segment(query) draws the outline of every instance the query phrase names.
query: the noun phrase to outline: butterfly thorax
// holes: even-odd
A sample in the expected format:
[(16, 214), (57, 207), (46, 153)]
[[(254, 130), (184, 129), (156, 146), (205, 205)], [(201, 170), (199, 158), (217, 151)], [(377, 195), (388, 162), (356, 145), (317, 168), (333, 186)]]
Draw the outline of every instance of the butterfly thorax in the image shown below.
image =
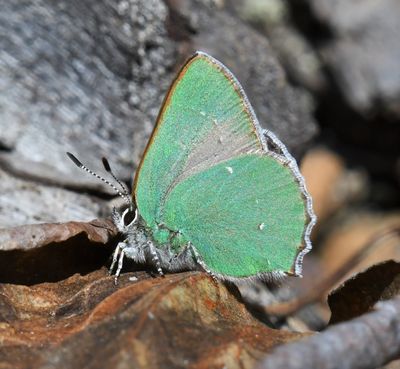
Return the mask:
[(174, 254), (179, 254), (188, 243), (188, 239), (179, 231), (175, 231), (168, 228), (162, 225), (156, 225), (152, 228), (144, 226), (145, 232), (158, 249), (166, 249), (170, 250)]
[(118, 227), (125, 240), (118, 245), (123, 252), (124, 256), (139, 263), (146, 263), (151, 264), (164, 271), (173, 272), (187, 270), (196, 270), (198, 267), (188, 243), (180, 232), (173, 231), (161, 226), (151, 228), (140, 218), (128, 225), (121, 226), (118, 222), (118, 215), (115, 219)]

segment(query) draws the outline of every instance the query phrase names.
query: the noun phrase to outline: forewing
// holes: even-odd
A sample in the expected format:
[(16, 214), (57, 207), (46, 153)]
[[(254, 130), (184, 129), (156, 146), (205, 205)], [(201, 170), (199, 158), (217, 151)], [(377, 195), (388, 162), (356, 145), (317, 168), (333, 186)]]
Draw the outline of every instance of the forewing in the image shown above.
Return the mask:
[(208, 55), (197, 52), (185, 65), (170, 88), (158, 118), (157, 123), (135, 178), (134, 195), (140, 214), (150, 228), (154, 228), (160, 221), (161, 211), (169, 194), (178, 184), (216, 164), (245, 153), (259, 153), (263, 151), (263, 146), (254, 122), (256, 118), (238, 82), (224, 66)]
[(168, 196), (161, 219), (167, 227), (183, 234), (194, 246), (210, 270), (222, 276), (237, 277), (247, 277), (277, 271), (293, 273), (296, 257), (303, 247), (304, 226), (307, 218), (303, 196), (296, 179), (290, 169), (269, 156), (260, 154), (246, 154), (220, 163), (204, 171), (195, 174), (177, 184)]

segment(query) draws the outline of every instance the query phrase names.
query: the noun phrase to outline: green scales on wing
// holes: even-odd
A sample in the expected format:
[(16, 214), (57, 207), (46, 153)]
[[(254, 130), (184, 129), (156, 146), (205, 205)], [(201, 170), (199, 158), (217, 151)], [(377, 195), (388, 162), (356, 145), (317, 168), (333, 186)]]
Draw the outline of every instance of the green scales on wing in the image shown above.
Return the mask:
[(304, 227), (307, 220), (306, 205), (297, 181), (291, 170), (271, 154), (261, 140), (258, 122), (238, 82), (224, 66), (206, 54), (196, 53), (186, 64), (177, 77), (168, 93), (135, 180), (134, 197), (140, 214), (158, 245), (171, 244), (181, 248), (190, 242), (210, 270), (217, 274), (232, 277), (246, 277), (276, 271), (294, 273), (294, 267), (297, 256), (304, 247), (303, 242)]

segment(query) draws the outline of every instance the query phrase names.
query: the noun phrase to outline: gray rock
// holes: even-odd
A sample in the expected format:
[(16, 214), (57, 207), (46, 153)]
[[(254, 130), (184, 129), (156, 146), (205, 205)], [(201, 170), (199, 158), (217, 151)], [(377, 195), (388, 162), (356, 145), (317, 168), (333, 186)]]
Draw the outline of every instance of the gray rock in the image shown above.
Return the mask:
[(36, 182), (18, 179), (1, 170), (0, 171), (0, 181), (1, 185), (0, 198), (0, 228), (13, 227), (26, 224), (64, 222), (72, 220), (77, 221), (89, 221), (101, 215), (101, 209), (106, 207), (105, 201), (94, 200), (86, 195), (77, 193), (60, 188), (44, 185)]
[(323, 56), (330, 69), (333, 73), (340, 89), (351, 107), (365, 116), (371, 113), (383, 112), (400, 116), (400, 70), (399, 66), (400, 54), (400, 3), (396, 0), (367, 1), (347, 0), (308, 0), (316, 17), (330, 28), (334, 39), (321, 50)]
[[(161, 1), (72, 1), (49, 2), (39, 1), (5, 2), (0, 15), (1, 50), (0, 61), (0, 143), (12, 152), (13, 156), (7, 160), (11, 167), (20, 158), (52, 168), (52, 173), (44, 172), (41, 176), (63, 184), (75, 184), (88, 181), (86, 176), (77, 174), (77, 170), (65, 155), (65, 151), (72, 151), (96, 169), (100, 169), (100, 158), (104, 155), (109, 157), (123, 177), (128, 178), (144, 147), (155, 120), (164, 93), (172, 77), (171, 69), (175, 62), (175, 44), (168, 37), (165, 25), (168, 11)], [(33, 174), (29, 165), (25, 165), (24, 170), (29, 175), (40, 176), (40, 171), (35, 165)]]
[(272, 48), (277, 55), (279, 61), (287, 72), (289, 79), (297, 85), (302, 86), (314, 94), (318, 94), (325, 90), (327, 86), (326, 78), (323, 72), (323, 66), (317, 51), (301, 32), (296, 28), (290, 15), (291, 11), (288, 1), (276, 0), (226, 0), (226, 4), (230, 11), (259, 31), (267, 36)]
[[(154, 0), (86, 1), (65, 1), (49, 2), (44, 0), (24, 1), (3, 3), (0, 19), (0, 165), (14, 176), (68, 188), (88, 188), (106, 191), (97, 180), (82, 173), (66, 158), (65, 151), (72, 151), (86, 164), (96, 171), (103, 172), (100, 158), (107, 155), (117, 175), (128, 181), (132, 176), (154, 125), (162, 100), (180, 64), (196, 49), (203, 49), (221, 60), (237, 74), (252, 102), (261, 123), (277, 133), (296, 154), (300, 154), (317, 131), (312, 117), (313, 101), (307, 93), (289, 85), (284, 72), (265, 38), (219, 6), (217, 1), (167, 2), (169, 8), (162, 2)], [(24, 219), (29, 223), (30, 215)]]

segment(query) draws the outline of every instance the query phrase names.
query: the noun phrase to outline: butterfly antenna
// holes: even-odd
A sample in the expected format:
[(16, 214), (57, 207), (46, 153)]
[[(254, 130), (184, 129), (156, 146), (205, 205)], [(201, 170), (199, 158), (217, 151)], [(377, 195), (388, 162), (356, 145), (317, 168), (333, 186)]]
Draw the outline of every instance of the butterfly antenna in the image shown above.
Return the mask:
[[(113, 172), (110, 165), (108, 161), (104, 156), (102, 159), (102, 162), (105, 169), (113, 178), (120, 186), (122, 189), (123, 193), (126, 197), (130, 199), (129, 193), (126, 187), (116, 176)], [(130, 203), (130, 210), (133, 210), (133, 204), (131, 200)]]
[[(72, 153), (68, 152), (67, 153), (68, 157), (72, 160), (77, 167), (84, 170), (95, 177), (99, 179), (114, 189), (115, 192), (122, 198), (126, 201), (129, 206), (130, 209), (133, 209), (133, 205), (131, 200), (124, 186), (122, 186), (121, 182), (115, 178), (114, 174), (113, 177), (120, 184), (123, 189), (123, 193), (113, 184), (93, 171), (91, 170), (80, 162)], [(104, 165), (104, 160), (103, 163)]]

